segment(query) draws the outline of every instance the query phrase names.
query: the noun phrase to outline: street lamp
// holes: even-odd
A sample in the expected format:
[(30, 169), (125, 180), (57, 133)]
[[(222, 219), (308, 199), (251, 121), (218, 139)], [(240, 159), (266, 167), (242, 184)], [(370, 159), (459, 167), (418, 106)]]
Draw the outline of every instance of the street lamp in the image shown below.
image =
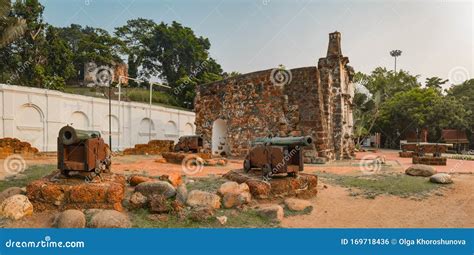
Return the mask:
[(401, 56), (402, 51), (400, 50), (393, 50), (389, 52), (391, 53), (390, 54), (393, 58), (394, 56), (395, 62), (394, 68), (396, 74), (397, 71), (396, 65), (397, 61), (397, 57)]
[[(152, 86), (155, 85), (171, 89), (169, 86), (154, 82), (149, 82), (149, 105), (148, 118), (150, 122), (149, 127), (149, 142), (151, 139), (151, 117), (152, 99)], [(120, 107), (121, 95), (121, 86), (122, 78), (127, 78), (125, 79), (132, 80), (138, 82), (144, 82), (146, 81), (136, 78), (134, 78), (126, 76), (119, 76), (119, 82), (117, 86), (118, 86), (119, 92), (119, 105)]]

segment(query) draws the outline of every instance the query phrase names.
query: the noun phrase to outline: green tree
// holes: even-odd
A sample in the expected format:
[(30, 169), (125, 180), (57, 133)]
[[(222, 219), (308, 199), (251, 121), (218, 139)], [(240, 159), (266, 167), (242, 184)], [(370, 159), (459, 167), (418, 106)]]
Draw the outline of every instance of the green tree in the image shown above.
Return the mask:
[(71, 51), (73, 57), (72, 61), (75, 69), (78, 74), (75, 78), (80, 81), (84, 78), (84, 65), (89, 62), (94, 62), (99, 65), (107, 65), (111, 66), (123, 62), (120, 56), (120, 51), (122, 48), (122, 42), (117, 38), (111, 35), (103, 29), (90, 27), (83, 27), (77, 24), (73, 24), (68, 27), (62, 28), (58, 28), (58, 32), (61, 38), (63, 38)]
[(76, 75), (76, 71), (73, 62), (74, 57), (72, 51), (67, 43), (60, 35), (58, 29), (52, 26), (48, 26), (46, 34), (46, 41), (45, 50), (47, 65), (44, 66), (44, 70), (47, 76), (57, 76), (63, 78), (63, 80), (68, 80)]
[(417, 80), (419, 76), (410, 74), (406, 71), (402, 70), (396, 73), (389, 71), (386, 68), (378, 67), (369, 75), (366, 75), (361, 73), (357, 74), (358, 78), (367, 89), (374, 95), (377, 93), (380, 93), (382, 102), (396, 94), (396, 93), (409, 90), (413, 88), (421, 87), (421, 84)]
[[(147, 52), (147, 44), (153, 35), (154, 30), (157, 25), (154, 21), (148, 19), (138, 18), (139, 19), (128, 20), (126, 25), (119, 27), (115, 29), (115, 34), (122, 42), (122, 53), (127, 54), (128, 71), (128, 75), (133, 78), (145, 78), (149, 79), (151, 76), (147, 69), (142, 68), (143, 61)], [(134, 81), (129, 81), (129, 85), (133, 87), (137, 85)]]
[(442, 78), (436, 77), (428, 77), (430, 78), (426, 78), (425, 85), (430, 88), (434, 88), (440, 91), (442, 90), (442, 85), (443, 85), (449, 81), (448, 79), (443, 80)]
[(472, 146), (474, 143), (474, 131), (473, 133), (474, 127), (474, 79), (469, 79), (471, 80), (467, 80), (461, 84), (455, 85), (450, 87), (447, 91), (447, 96), (454, 98), (460, 101), (463, 107), (471, 113), (467, 118), (468, 125), (464, 128), (466, 129), (469, 137), (470, 143)]
[(222, 69), (218, 63), (209, 56), (210, 43), (208, 39), (196, 36), (191, 28), (183, 26), (177, 22), (174, 22), (170, 25), (161, 23), (154, 28), (153, 35), (146, 43), (148, 51), (143, 61), (143, 67), (151, 75), (158, 75), (162, 80), (167, 82), (173, 89), (174, 94), (181, 105), (190, 108), (193, 106), (195, 94), (195, 86), (222, 79)]
[(428, 128), (431, 141), (439, 141), (442, 128), (461, 128), (466, 126), (466, 120), (470, 113), (463, 106), (461, 102), (452, 97), (445, 97), (437, 90), (433, 88), (413, 88), (409, 90), (396, 93), (393, 97), (388, 98), (386, 102), (381, 106), (380, 113), (380, 117), (378, 121), (380, 131), (389, 138), (391, 147), (396, 147), (400, 135), (408, 131), (420, 130), (423, 128)]
[(11, 0), (0, 0), (0, 48), (2, 48), (14, 41), (23, 35), (27, 27), (25, 19), (10, 16), (11, 8)]
[(13, 5), (11, 12), (12, 16), (26, 21), (25, 35), (21, 40), (17, 40), (13, 43), (9, 45), (7, 50), (14, 56), (16, 64), (8, 67), (10, 75), (15, 77), (9, 79), (18, 84), (40, 87), (42, 86), (42, 78), (41, 74), (42, 70), (42, 66), (46, 64), (46, 59), (43, 51), (45, 43), (44, 29), (45, 25), (43, 21), (43, 13), (44, 7), (40, 4), (38, 0), (27, 0), (23, 1), (16, 1)]

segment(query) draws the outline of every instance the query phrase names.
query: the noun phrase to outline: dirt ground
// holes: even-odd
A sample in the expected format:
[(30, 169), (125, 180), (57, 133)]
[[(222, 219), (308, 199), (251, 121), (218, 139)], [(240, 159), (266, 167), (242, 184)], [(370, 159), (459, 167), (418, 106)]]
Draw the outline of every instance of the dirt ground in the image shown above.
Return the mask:
[[(474, 161), (448, 159), (448, 166), (435, 167), (437, 171), (450, 173), (453, 177), (454, 183), (436, 193), (423, 198), (406, 198), (390, 195), (380, 195), (372, 199), (368, 199), (361, 196), (351, 196), (349, 189), (327, 182), (321, 178), (318, 185), (318, 195), (311, 200), (314, 210), (309, 214), (286, 217), (281, 223), (281, 227), (296, 228), (459, 228), (474, 228), (474, 174)], [(341, 175), (361, 174), (361, 159), (369, 157), (382, 156), (386, 159), (386, 167), (389, 171), (402, 173), (411, 163), (411, 158), (398, 158), (398, 151), (382, 150), (376, 153), (366, 152), (357, 154), (356, 160), (332, 162), (324, 165), (305, 165), (305, 173), (323, 172)], [(183, 174), (181, 165), (154, 162), (160, 156), (118, 156), (113, 159), (112, 171), (126, 175), (139, 173), (154, 176), (165, 174)], [(13, 223), (6, 227), (46, 227), (50, 225), (55, 213), (40, 213)], [(241, 168), (242, 160), (230, 160), (228, 166), (206, 166), (198, 174), (186, 178), (201, 177), (212, 175), (221, 175), (232, 169)], [(27, 164), (56, 164), (56, 157), (45, 157), (39, 159), (27, 160)], [(0, 161), (0, 168), (4, 163)]]
[[(453, 179), (455, 184), (449, 189), (443, 191), (441, 195), (432, 195), (424, 199), (401, 198), (396, 196), (382, 195), (372, 199), (350, 196), (346, 188), (331, 185), (320, 181), (318, 195), (311, 200), (314, 210), (308, 215), (303, 215), (285, 218), (280, 226), (291, 228), (470, 228), (474, 227), (474, 175), (455, 175)], [(322, 188), (325, 184), (327, 188)]]

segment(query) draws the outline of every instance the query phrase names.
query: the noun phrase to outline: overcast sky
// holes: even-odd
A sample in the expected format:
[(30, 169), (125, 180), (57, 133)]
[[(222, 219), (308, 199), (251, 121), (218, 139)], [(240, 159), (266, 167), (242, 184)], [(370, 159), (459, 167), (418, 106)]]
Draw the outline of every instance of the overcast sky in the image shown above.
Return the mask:
[(219, 62), (225, 71), (237, 71), (243, 73), (276, 67), (281, 63), (289, 68), (317, 65), (317, 60), (326, 54), (329, 33), (337, 30), (342, 33), (342, 46), (343, 54), (349, 57), (351, 65), (358, 71), (368, 73), (378, 66), (393, 68), (393, 58), (388, 54), (391, 49), (399, 49), (403, 51), (397, 66), (414, 74), (420, 74), (422, 78), (434, 76), (460, 81), (474, 77), (474, 6), (473, 1), (439, 0), (382, 1), (304, 0), (288, 1), (268, 0), (246, 0), (224, 1), (198, 0), (189, 1), (127, 0), (41, 0), (45, 8), (45, 21), (56, 26), (68, 26), (72, 23), (97, 27), (113, 32), (115, 27), (124, 25), (128, 19), (141, 18), (153, 19), (157, 23), (163, 21), (168, 23), (175, 20), (193, 29), (197, 35), (209, 38), (211, 43), (211, 56)]

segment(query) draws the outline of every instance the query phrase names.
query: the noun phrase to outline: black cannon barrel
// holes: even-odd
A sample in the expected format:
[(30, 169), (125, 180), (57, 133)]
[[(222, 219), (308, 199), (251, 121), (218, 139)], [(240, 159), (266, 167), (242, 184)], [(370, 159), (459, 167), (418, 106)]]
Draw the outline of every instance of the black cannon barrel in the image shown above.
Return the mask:
[(253, 142), (253, 144), (260, 144), (281, 145), (295, 145), (306, 146), (310, 145), (313, 141), (313, 138), (310, 136), (301, 136), (299, 137), (270, 137), (256, 138)]
[(59, 138), (64, 145), (70, 145), (88, 139), (101, 137), (101, 133), (97, 131), (83, 130), (76, 129), (70, 126), (65, 126), (59, 130)]

